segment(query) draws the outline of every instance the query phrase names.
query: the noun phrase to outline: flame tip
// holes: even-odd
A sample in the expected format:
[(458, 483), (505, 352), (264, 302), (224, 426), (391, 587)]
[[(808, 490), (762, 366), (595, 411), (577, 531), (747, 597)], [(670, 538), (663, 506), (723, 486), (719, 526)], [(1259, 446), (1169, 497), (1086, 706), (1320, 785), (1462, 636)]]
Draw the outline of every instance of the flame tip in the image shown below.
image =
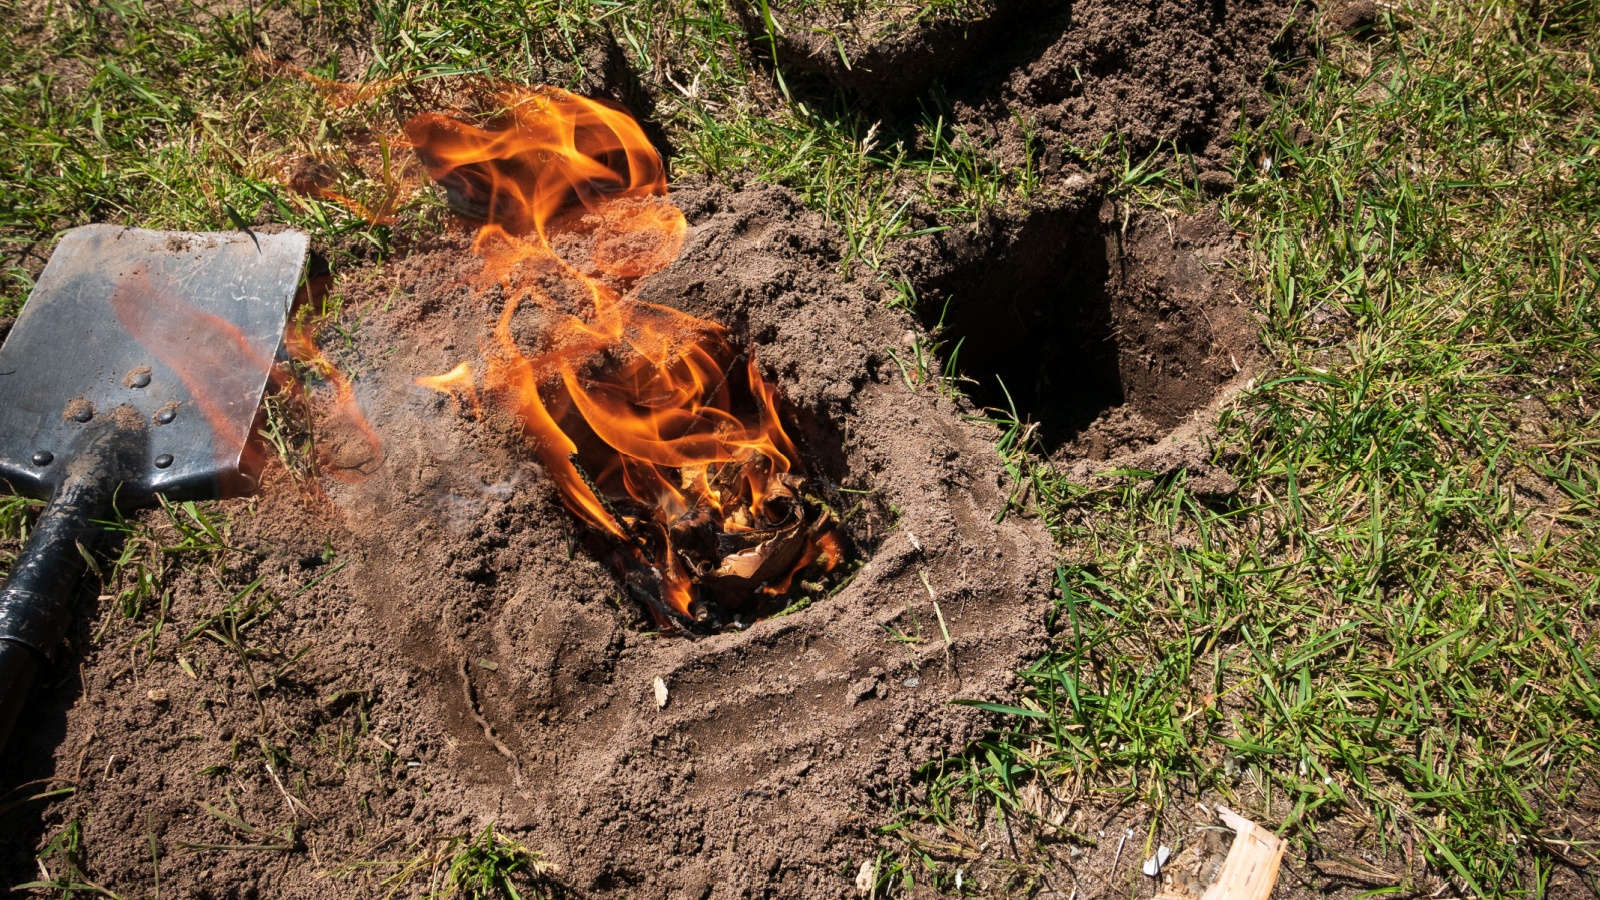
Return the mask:
[[(481, 297), (497, 286), (504, 298), (482, 351), (484, 398), (507, 407), (519, 417), (531, 448), (555, 481), (564, 504), (576, 517), (615, 540), (656, 585), (662, 606), (691, 621), (705, 563), (686, 563), (705, 556), (703, 529), (744, 535), (789, 525), (795, 494), (783, 482), (800, 460), (781, 423), (779, 392), (762, 375), (753, 351), (740, 355), (729, 345), (727, 328), (669, 307), (639, 301), (630, 293), (634, 283), (671, 265), (681, 251), (688, 223), (668, 197), (664, 165), (635, 119), (620, 107), (551, 87), (501, 91), (497, 116), (485, 125), (431, 112), (411, 117), (404, 128), (430, 176), (443, 187), (455, 207), (484, 213), (471, 250), (485, 262), (474, 284)], [(780, 596), (801, 570), (837, 553), (814, 529), (803, 534), (804, 545), (741, 561), (763, 576), (750, 593)], [(416, 380), (477, 408), (479, 379), (464, 361), (449, 372)], [(589, 240), (589, 254), (580, 266), (565, 260), (549, 241), (569, 232)], [(526, 320), (539, 324), (538, 351), (518, 342), (518, 328)], [(731, 559), (711, 540), (716, 559)]]

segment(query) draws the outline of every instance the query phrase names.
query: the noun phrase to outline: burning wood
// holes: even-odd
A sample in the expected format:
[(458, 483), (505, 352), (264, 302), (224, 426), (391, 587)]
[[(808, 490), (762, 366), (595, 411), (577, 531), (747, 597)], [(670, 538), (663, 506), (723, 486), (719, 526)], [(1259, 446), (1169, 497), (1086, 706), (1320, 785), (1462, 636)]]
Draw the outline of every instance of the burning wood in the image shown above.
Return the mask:
[[(551, 87), (499, 92), (493, 99), (498, 112), (480, 123), (434, 113), (413, 116), (404, 129), (430, 177), (443, 187), (457, 210), (484, 220), (473, 249), (486, 262), (475, 286), (480, 296), (503, 298), (479, 368), (464, 362), (448, 373), (417, 379), (479, 415), (484, 405), (513, 413), (571, 512), (609, 540), (613, 562), (627, 587), (664, 628), (719, 627), (728, 611), (752, 618), (788, 595), (795, 584), (834, 569), (844, 556), (838, 523), (816, 491), (783, 424), (783, 399), (762, 374), (753, 354), (734, 350), (723, 327), (681, 312), (631, 299), (637, 282), (672, 263), (682, 246), (687, 223), (669, 200), (662, 161), (633, 118), (619, 108)], [(564, 231), (589, 240), (587, 261), (575, 266), (552, 249), (551, 236)], [(527, 306), (539, 311), (537, 335), (523, 335), (518, 313)]]

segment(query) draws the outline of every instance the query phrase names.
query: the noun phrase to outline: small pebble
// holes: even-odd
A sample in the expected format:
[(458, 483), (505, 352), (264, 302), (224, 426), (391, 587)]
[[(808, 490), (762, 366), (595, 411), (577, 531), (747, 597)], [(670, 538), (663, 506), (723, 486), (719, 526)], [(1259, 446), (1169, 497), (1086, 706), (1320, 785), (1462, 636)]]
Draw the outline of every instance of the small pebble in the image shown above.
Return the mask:
[(154, 703), (163, 704), (168, 702), (170, 698), (169, 693), (166, 689), (158, 688), (147, 690), (147, 699)]
[(1154, 856), (1144, 862), (1142, 870), (1145, 875), (1151, 877), (1157, 876), (1170, 857), (1172, 851), (1168, 846), (1161, 845)]
[(855, 887), (860, 894), (868, 894), (873, 891), (876, 880), (876, 869), (873, 861), (867, 860), (862, 863), (855, 880)]
[(668, 702), (669, 698), (669, 694), (667, 686), (663, 678), (656, 676), (653, 683), (656, 704), (659, 709), (664, 709)]
[(911, 677), (903, 680), (903, 685), (907, 688), (917, 688), (920, 684), (920, 679), (916, 677)]

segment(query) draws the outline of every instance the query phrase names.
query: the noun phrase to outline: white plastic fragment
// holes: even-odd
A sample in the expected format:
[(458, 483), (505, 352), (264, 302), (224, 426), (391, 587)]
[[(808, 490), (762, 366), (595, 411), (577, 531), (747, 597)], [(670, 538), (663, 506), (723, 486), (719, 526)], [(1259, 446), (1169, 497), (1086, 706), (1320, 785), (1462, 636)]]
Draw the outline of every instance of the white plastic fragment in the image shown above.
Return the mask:
[(1143, 874), (1150, 877), (1156, 877), (1171, 856), (1172, 849), (1164, 845), (1160, 845), (1152, 857), (1144, 861), (1142, 868)]
[(658, 709), (664, 709), (668, 702), (669, 696), (667, 685), (662, 677), (656, 676), (653, 683), (655, 699)]
[(1115, 872), (1118, 865), (1125, 846), (1127, 842), (1134, 834), (1133, 829), (1129, 828), (1119, 841), (1115, 855), (1111, 867), (1111, 871)]

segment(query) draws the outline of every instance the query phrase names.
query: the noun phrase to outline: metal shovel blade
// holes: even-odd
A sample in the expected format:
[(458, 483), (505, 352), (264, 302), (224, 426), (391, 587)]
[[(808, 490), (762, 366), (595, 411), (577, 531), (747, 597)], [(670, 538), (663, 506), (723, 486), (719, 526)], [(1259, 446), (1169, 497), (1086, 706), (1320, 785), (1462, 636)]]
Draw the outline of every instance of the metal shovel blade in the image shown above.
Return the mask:
[(91, 224), (71, 230), (60, 241), (0, 352), (0, 478), (14, 492), (46, 499), (62, 486), (89, 438), (113, 427), (118, 440), (137, 443), (118, 492), (119, 506), (137, 505), (159, 492), (173, 499), (214, 496), (238, 471), (280, 345), (307, 251), (307, 236), (294, 232), (274, 234), (164, 232)]
[(113, 507), (130, 508), (150, 501), (157, 492), (175, 499), (215, 496), (238, 475), (283, 336), (308, 246), (304, 234), (174, 233), (91, 224), (63, 236), (0, 351), (0, 487), (49, 500), (0, 588), (0, 751), (4, 750), (37, 674), (64, 642), (91, 545)]

